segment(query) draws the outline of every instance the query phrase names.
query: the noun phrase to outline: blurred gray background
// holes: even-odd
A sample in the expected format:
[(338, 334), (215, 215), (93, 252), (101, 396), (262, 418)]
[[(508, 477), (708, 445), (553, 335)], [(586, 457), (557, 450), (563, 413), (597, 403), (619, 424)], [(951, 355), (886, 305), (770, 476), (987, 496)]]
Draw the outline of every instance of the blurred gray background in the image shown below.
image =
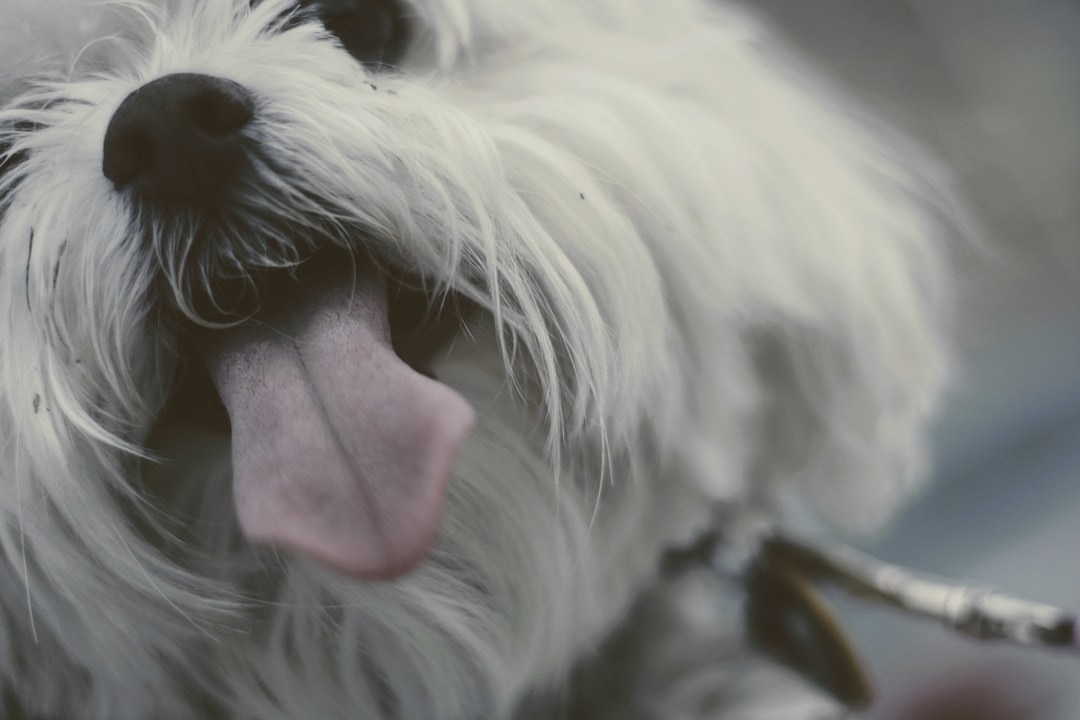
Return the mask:
[[(951, 166), (991, 237), (982, 257), (962, 257), (959, 290), (962, 305), (957, 331), (961, 362), (956, 384), (936, 430), (936, 484), (870, 549), (884, 559), (955, 577), (977, 579), (1024, 596), (1080, 609), (1080, 144), (1080, 0), (744, 0), (765, 12), (834, 77), (930, 146)], [(976, 644), (947, 636), (939, 627), (845, 604), (881, 693), (874, 720), (1075, 720), (1080, 717), (1080, 659)], [(916, 708), (923, 696), (935, 700)]]

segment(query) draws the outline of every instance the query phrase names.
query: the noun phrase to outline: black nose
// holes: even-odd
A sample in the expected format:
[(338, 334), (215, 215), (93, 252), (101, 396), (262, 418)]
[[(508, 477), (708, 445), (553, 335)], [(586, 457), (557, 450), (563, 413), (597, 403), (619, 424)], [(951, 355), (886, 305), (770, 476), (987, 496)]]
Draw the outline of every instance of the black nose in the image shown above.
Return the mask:
[(240, 131), (251, 121), (254, 109), (253, 97), (246, 88), (230, 80), (199, 74), (172, 74), (153, 81), (132, 92), (121, 104), (110, 121), (104, 140), (103, 173), (118, 189), (132, 188), (147, 202), (166, 205), (212, 203), (233, 183), (245, 165), (245, 139)]

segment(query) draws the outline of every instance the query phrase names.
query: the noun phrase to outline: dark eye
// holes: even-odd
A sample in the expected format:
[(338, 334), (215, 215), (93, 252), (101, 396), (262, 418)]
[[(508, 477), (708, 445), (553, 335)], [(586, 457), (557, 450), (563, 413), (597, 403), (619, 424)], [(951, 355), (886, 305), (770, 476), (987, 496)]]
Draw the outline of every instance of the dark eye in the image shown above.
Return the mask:
[(407, 39), (406, 24), (399, 0), (301, 0), (300, 7), (306, 12), (320, 20), (327, 29), (337, 37), (347, 51), (359, 61), (371, 66), (393, 66), (400, 60)]

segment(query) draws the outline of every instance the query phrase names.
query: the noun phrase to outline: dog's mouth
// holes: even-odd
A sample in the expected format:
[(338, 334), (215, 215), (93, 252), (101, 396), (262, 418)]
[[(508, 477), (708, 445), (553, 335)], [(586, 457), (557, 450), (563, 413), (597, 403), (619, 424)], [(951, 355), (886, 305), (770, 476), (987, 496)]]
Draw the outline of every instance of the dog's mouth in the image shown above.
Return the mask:
[(473, 410), (459, 394), (434, 378), (430, 362), (460, 326), (464, 303), (452, 295), (434, 297), (403, 276), (380, 269), (383, 264), (328, 250), (318, 252), (288, 273), (276, 273), (264, 284), (263, 301), (242, 321), (223, 328), (193, 331), (187, 341), (189, 362), (201, 364), (206, 373), (190, 372), (174, 393), (167, 412), (200, 413), (203, 420), (225, 421), (231, 434), (233, 491), (240, 528), (249, 540), (299, 553), (337, 571), (365, 580), (390, 579), (411, 570), (427, 556), (437, 531), (446, 486), (458, 452), (473, 423)]

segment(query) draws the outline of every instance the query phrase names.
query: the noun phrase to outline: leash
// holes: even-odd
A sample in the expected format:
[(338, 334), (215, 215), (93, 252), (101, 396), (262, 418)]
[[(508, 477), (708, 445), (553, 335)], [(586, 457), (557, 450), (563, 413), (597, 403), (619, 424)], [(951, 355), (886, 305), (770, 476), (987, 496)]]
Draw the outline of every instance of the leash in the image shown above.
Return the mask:
[(982, 642), (999, 642), (1049, 650), (1080, 659), (1080, 620), (1075, 613), (1008, 595), (988, 587), (933, 576), (884, 562), (847, 546), (795, 537), (762, 520), (733, 521), (727, 530), (711, 530), (688, 547), (673, 551), (665, 559), (664, 570), (673, 573), (704, 565), (726, 580), (740, 582), (746, 590), (746, 620), (752, 642), (854, 711), (867, 708), (873, 700), (873, 688), (865, 662), (860, 658), (842, 623), (822, 589), (831, 586), (855, 598), (924, 619), (938, 621), (950, 630)]

